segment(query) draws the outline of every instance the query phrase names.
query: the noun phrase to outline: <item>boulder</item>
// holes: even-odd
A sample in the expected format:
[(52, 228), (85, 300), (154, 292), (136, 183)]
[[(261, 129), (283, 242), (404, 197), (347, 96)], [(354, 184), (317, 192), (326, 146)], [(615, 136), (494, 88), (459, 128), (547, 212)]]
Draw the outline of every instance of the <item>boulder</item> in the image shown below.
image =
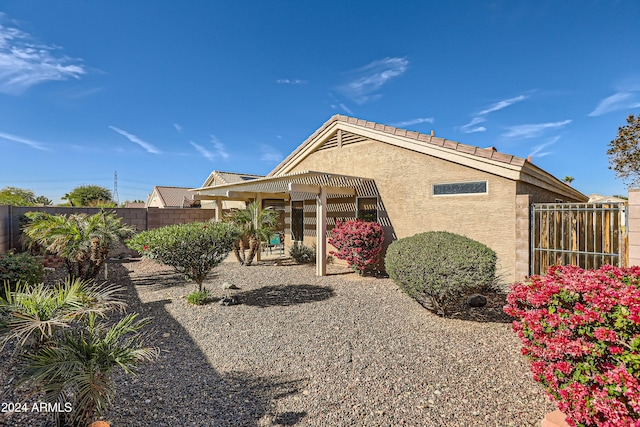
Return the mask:
[(484, 296), (480, 294), (472, 294), (474, 295), (470, 295), (467, 299), (467, 304), (471, 307), (482, 307), (486, 305), (487, 303), (487, 298)]

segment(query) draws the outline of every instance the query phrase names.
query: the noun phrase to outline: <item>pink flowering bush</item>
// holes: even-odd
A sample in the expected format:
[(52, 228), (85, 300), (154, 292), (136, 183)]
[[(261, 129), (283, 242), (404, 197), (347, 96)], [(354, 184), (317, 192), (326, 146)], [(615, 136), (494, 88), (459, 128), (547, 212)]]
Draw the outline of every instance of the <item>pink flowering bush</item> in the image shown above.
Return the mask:
[(361, 274), (367, 267), (377, 263), (381, 251), (384, 240), (384, 233), (382, 227), (376, 222), (367, 222), (360, 220), (350, 220), (345, 222), (338, 222), (332, 231), (332, 233), (329, 243), (335, 247), (339, 251), (330, 251), (330, 254), (334, 255), (338, 258), (346, 261), (350, 267)]
[(606, 265), (597, 270), (584, 270), (575, 266), (553, 266), (545, 276), (533, 276), (525, 283), (514, 284), (509, 295), (504, 311), (517, 319), (512, 326), (523, 343), (522, 353), (529, 359), (534, 380), (542, 384), (559, 409), (567, 415), (567, 424), (579, 427), (640, 427), (640, 267), (619, 268)]

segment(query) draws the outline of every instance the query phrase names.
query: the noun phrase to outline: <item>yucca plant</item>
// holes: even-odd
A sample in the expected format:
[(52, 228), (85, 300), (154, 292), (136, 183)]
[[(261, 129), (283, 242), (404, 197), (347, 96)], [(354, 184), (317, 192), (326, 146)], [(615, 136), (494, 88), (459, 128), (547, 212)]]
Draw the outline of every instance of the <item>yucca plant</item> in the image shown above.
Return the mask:
[(43, 392), (45, 401), (63, 407), (70, 402), (73, 409), (69, 414), (57, 413), (57, 425), (85, 426), (105, 414), (114, 395), (114, 384), (111, 375), (114, 368), (120, 367), (128, 374), (135, 374), (136, 369), (141, 363), (155, 360), (158, 355), (158, 348), (145, 347), (140, 330), (149, 323), (149, 319), (138, 320), (138, 314), (129, 314), (114, 325), (99, 319), (96, 312), (89, 314), (79, 327), (63, 331), (53, 345), (44, 346), (26, 354), (23, 359), (22, 382), (30, 384)]
[(43, 214), (28, 216), (29, 220), (23, 228), (23, 232), (27, 239), (49, 252), (57, 255), (64, 259), (71, 276), (87, 279), (95, 279), (107, 259), (111, 247), (117, 243), (123, 243), (125, 239), (132, 236), (135, 231), (135, 227), (121, 223), (122, 219), (102, 209), (99, 213), (93, 215), (79, 214), (72, 214), (68, 216)]
[(26, 283), (18, 283), (16, 290), (5, 289), (6, 298), (0, 298), (0, 313), (3, 320), (0, 331), (0, 343), (5, 344), (11, 340), (16, 340), (20, 347), (36, 347), (53, 339), (56, 332), (61, 329), (70, 327), (73, 322), (81, 319), (92, 313), (103, 316), (106, 312), (116, 309), (123, 310), (126, 304), (120, 297), (122, 289), (115, 285), (106, 285), (98, 286), (89, 281), (76, 278), (69, 277), (63, 282), (51, 287), (41, 284), (34, 285)]
[[(236, 243), (234, 249), (234, 253), (239, 262), (244, 265), (250, 266), (255, 256), (260, 249), (261, 241), (269, 241), (272, 233), (275, 229), (278, 223), (279, 216), (278, 212), (271, 209), (261, 209), (258, 203), (254, 202), (247, 205), (246, 208), (233, 210), (228, 217), (227, 220), (239, 227), (243, 231), (243, 235)], [(245, 257), (245, 249), (244, 242), (247, 238), (249, 245), (249, 253)]]

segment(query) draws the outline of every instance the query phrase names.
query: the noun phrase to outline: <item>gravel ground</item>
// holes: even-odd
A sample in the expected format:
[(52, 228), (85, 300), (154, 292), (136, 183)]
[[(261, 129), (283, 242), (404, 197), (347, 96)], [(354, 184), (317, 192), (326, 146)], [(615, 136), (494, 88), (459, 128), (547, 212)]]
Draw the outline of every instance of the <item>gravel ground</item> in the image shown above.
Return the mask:
[[(542, 388), (533, 381), (508, 318), (500, 311), (504, 297), (492, 295), (488, 307), (464, 310), (447, 319), (436, 316), (402, 293), (391, 279), (361, 278), (339, 266), (330, 266), (328, 277), (316, 277), (312, 266), (262, 264), (246, 267), (227, 261), (213, 271), (206, 284), (215, 297), (235, 296), (241, 304), (225, 307), (214, 302), (203, 306), (189, 306), (184, 297), (195, 288), (169, 269), (148, 261), (110, 263), (108, 280), (127, 286), (129, 309), (154, 318), (149, 330), (149, 342), (162, 350), (156, 363), (144, 365), (135, 378), (116, 373), (117, 393), (106, 419), (115, 427), (134, 426), (439, 426), (445, 427), (500, 426), (538, 426), (544, 414), (555, 409), (543, 395)], [(1, 402), (30, 400), (14, 389), (7, 349), (0, 356)], [(43, 415), (31, 414), (0, 414), (0, 426), (49, 426)], [(239, 290), (222, 290), (223, 282), (233, 283)]]

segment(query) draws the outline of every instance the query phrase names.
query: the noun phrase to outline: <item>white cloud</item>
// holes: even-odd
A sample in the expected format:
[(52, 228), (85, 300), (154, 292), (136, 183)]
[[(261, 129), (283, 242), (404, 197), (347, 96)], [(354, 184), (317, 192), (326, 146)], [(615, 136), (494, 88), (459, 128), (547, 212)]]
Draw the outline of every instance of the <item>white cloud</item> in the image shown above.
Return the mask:
[(339, 91), (358, 104), (362, 105), (381, 96), (376, 93), (381, 87), (394, 78), (400, 76), (407, 70), (409, 62), (406, 58), (394, 57), (388, 57), (383, 59), (371, 62), (365, 66), (351, 72), (352, 77), (350, 81), (338, 88)]
[(477, 124), (482, 123), (486, 121), (486, 116), (491, 113), (501, 110), (510, 106), (516, 103), (524, 100), (529, 97), (525, 95), (520, 95), (515, 97), (499, 101), (493, 104), (487, 108), (481, 111), (467, 124), (460, 126), (460, 130), (465, 133), (484, 132), (488, 129), (483, 126), (476, 126)]
[(216, 150), (216, 154), (226, 160), (230, 157), (229, 153), (227, 152), (225, 147), (223, 143), (214, 135), (210, 135), (211, 139), (211, 142)]
[(483, 126), (476, 126), (477, 124), (485, 122), (485, 119), (481, 117), (474, 117), (469, 123), (464, 125), (460, 127), (460, 130), (465, 133), (468, 133), (483, 132), (487, 130), (487, 128)]
[(29, 139), (14, 135), (2, 132), (0, 132), (0, 138), (14, 142), (21, 143), (36, 149), (46, 151), (47, 149), (44, 144)]
[(108, 127), (113, 130), (117, 133), (125, 137), (135, 144), (137, 144), (148, 152), (154, 154), (159, 154), (160, 152), (155, 146), (149, 143), (144, 141), (135, 135), (128, 133), (128, 132), (113, 126)]
[(179, 132), (183, 131), (182, 130), (182, 126), (180, 124), (176, 123), (173, 124), (173, 125), (175, 129)]
[(508, 138), (523, 139), (537, 137), (541, 135), (545, 130), (562, 128), (572, 122), (572, 120), (566, 120), (559, 122), (554, 122), (535, 124), (527, 124), (508, 127), (507, 132), (502, 135)]
[(261, 144), (260, 149), (261, 154), (260, 159), (261, 161), (270, 162), (276, 163), (281, 161), (284, 157), (283, 155), (272, 147), (265, 144)]
[(556, 143), (560, 138), (560, 136), (555, 136), (547, 141), (545, 143), (534, 146), (529, 154), (529, 156), (534, 157), (543, 157), (553, 153), (550, 151), (543, 151), (545, 148)]
[(276, 83), (281, 84), (287, 84), (296, 85), (305, 84), (308, 82), (307, 81), (299, 79), (280, 79), (276, 80)]
[(207, 148), (192, 141), (190, 143), (200, 154), (209, 160), (213, 161), (218, 158), (226, 160), (230, 158), (230, 156), (225, 147), (223, 143), (214, 135), (210, 135), (211, 140), (210, 141), (213, 146), (213, 150)]
[[(30, 35), (14, 27), (7, 27), (0, 23), (0, 92), (8, 94), (18, 95), (34, 85), (48, 81), (59, 81), (71, 78), (78, 78), (86, 73), (84, 66), (80, 64), (79, 60), (58, 54), (59, 48), (35, 43)], [(4, 21), (5, 15), (0, 12), (0, 21)]]
[(602, 100), (594, 110), (588, 114), (588, 116), (595, 117), (611, 112), (624, 109), (631, 109), (640, 107), (640, 91), (620, 91)]
[(422, 123), (431, 123), (435, 122), (433, 117), (428, 117), (430, 118), (419, 118), (393, 123), (392, 122), (391, 126), (398, 127), (404, 127)]
[(202, 146), (190, 141), (190, 144), (204, 157), (211, 161), (213, 161), (216, 157), (214, 153), (206, 149)]

